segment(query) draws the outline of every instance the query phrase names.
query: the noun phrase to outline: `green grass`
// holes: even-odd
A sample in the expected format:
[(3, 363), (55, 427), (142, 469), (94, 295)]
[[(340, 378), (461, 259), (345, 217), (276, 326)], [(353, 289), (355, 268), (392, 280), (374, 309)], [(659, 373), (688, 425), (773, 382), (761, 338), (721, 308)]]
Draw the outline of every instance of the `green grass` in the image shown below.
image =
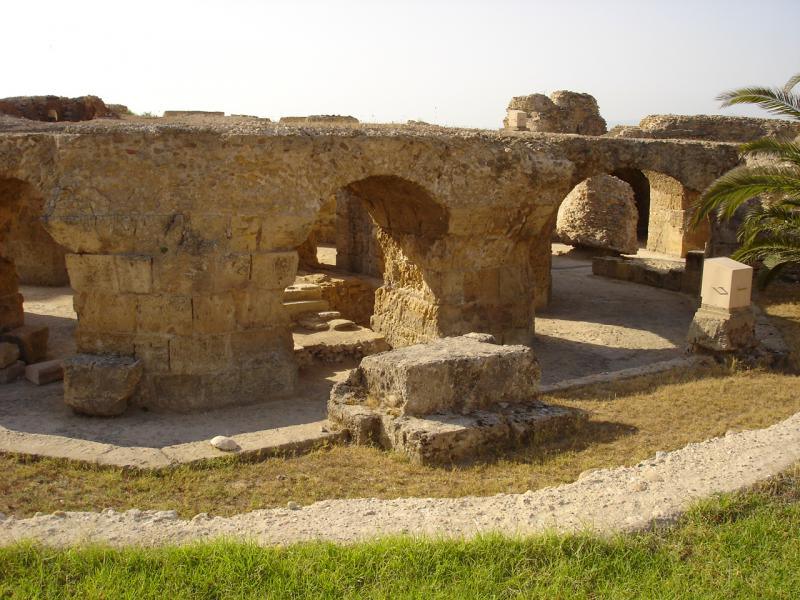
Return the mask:
[(800, 589), (800, 466), (746, 494), (724, 496), (708, 501), (690, 512), (678, 527), (667, 530), (603, 539), (587, 535), (510, 539), (494, 536), (468, 541), (430, 541), (396, 538), (349, 546), (315, 543), (279, 549), (221, 542), (176, 548), (115, 550), (99, 548), (57, 550), (22, 544), (0, 550), (0, 598), (15, 598), (426, 598), (796, 598)]

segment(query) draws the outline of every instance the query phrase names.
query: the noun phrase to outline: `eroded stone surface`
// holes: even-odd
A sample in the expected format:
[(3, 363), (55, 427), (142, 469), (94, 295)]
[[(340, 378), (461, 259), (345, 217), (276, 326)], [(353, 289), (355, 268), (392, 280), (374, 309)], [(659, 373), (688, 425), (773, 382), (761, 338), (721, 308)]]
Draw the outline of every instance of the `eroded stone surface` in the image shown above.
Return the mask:
[(559, 208), (556, 226), (557, 237), (564, 243), (606, 249), (627, 254), (635, 254), (638, 248), (637, 233), (638, 214), (631, 185), (611, 175), (599, 175), (581, 182), (569, 194)]
[(731, 311), (703, 305), (695, 314), (687, 336), (690, 348), (714, 352), (723, 352), (727, 353), (752, 348), (756, 346), (758, 342), (755, 333), (755, 316), (750, 308)]
[(114, 357), (80, 354), (63, 360), (64, 374), (64, 402), (78, 413), (100, 416), (115, 416), (123, 413), (127, 407), (128, 402), (133, 396), (141, 379), (143, 368), (141, 361), (128, 357)]

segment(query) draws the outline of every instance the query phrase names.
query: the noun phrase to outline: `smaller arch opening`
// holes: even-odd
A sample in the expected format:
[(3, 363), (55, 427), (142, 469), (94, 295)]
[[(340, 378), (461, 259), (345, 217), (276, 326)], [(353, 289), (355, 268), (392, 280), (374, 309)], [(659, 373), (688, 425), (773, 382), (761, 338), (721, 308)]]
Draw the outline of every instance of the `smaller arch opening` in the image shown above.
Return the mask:
[(632, 188), (637, 209), (638, 217), (636, 229), (637, 238), (641, 246), (646, 246), (649, 231), (650, 211), (650, 183), (646, 175), (640, 170), (633, 168), (622, 168), (614, 171), (610, 174), (626, 182)]

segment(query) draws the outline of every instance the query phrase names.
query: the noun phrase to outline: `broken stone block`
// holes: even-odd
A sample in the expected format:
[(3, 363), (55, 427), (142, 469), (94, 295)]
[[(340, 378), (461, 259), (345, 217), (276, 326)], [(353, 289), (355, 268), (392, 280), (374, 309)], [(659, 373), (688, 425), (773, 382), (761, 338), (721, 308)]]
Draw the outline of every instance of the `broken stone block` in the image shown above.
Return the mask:
[(44, 359), (46, 355), (49, 332), (48, 326), (41, 326), (24, 325), (0, 335), (0, 341), (13, 343), (18, 346), (20, 358), (23, 362), (30, 364), (40, 362)]
[(351, 321), (347, 319), (340, 319), (332, 319), (328, 324), (330, 328), (336, 331), (350, 331), (358, 329), (358, 325)]
[(686, 338), (692, 351), (731, 352), (753, 348), (758, 344), (755, 332), (755, 318), (751, 308), (732, 311), (704, 305), (695, 313)]
[(462, 336), (436, 340), (431, 343), (412, 345), (364, 358), (358, 368), (352, 371), (347, 381), (340, 385), (343, 390), (348, 387), (362, 391), (370, 402), (406, 415), (426, 415), (441, 411), (468, 412), (485, 408), (500, 403), (524, 403), (535, 399), (540, 375), (538, 362), (528, 346), (502, 346)]
[(322, 289), (319, 285), (311, 283), (297, 283), (285, 288), (283, 297), (285, 302), (307, 300), (318, 300), (322, 299)]
[(0, 384), (5, 384), (13, 382), (25, 373), (25, 363), (21, 361), (16, 361), (16, 362), (4, 368), (0, 369)]
[(473, 334), (394, 350), (365, 358), (346, 381), (334, 386), (328, 404), (328, 417), (333, 429), (347, 431), (351, 440), (358, 444), (375, 444), (401, 452), (424, 464), (444, 464), (464, 461), (524, 444), (539, 443), (571, 432), (586, 419), (585, 413), (572, 409), (546, 405), (535, 398), (540, 369), (530, 348), (522, 346), (500, 346), (486, 341), (482, 334)]
[(82, 354), (78, 354), (63, 361), (64, 375), (64, 402), (78, 413), (100, 416), (114, 416), (124, 413), (129, 400), (135, 392), (142, 374), (142, 362), (133, 358)]
[(63, 375), (62, 360), (54, 360), (31, 364), (25, 368), (25, 377), (31, 382), (37, 385), (45, 385), (53, 382), (63, 380)]
[(9, 342), (0, 342), (0, 368), (5, 368), (15, 363), (19, 358), (20, 353), (17, 345)]
[(322, 311), (318, 313), (319, 318), (325, 321), (331, 321), (335, 319), (339, 319), (343, 317), (339, 311)]

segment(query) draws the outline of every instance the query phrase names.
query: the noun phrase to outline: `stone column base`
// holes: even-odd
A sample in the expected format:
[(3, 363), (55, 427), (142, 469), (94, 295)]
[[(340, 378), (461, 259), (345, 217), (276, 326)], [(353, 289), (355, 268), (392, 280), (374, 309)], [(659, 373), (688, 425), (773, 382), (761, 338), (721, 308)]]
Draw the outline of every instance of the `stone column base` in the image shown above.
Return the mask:
[(732, 352), (752, 348), (757, 345), (757, 339), (755, 335), (755, 318), (751, 308), (731, 312), (721, 309), (703, 305), (697, 311), (690, 326), (687, 338), (690, 350), (696, 352), (708, 351), (716, 353), (721, 352)]

